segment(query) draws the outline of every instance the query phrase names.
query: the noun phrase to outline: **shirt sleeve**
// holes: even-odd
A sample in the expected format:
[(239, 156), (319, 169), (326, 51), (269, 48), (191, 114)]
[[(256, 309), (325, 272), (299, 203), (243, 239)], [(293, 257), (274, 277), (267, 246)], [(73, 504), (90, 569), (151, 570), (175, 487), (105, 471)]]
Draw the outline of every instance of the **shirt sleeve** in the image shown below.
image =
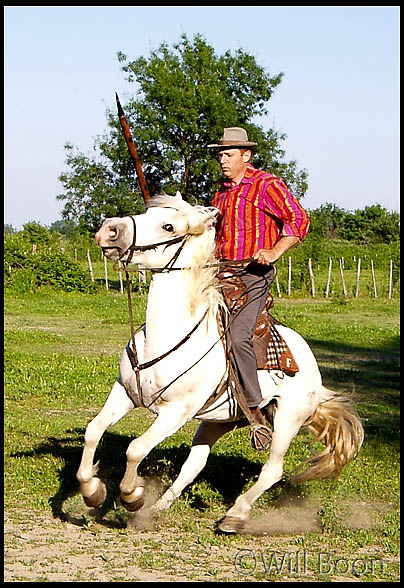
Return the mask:
[(217, 207), (218, 200), (219, 196), (219, 191), (217, 191), (212, 199), (211, 204), (211, 206)]
[(283, 181), (278, 178), (274, 178), (268, 184), (265, 193), (265, 206), (270, 214), (274, 215), (281, 221), (282, 225), (280, 236), (294, 236), (302, 240), (307, 233), (310, 223), (309, 216), (298, 200), (291, 193)]

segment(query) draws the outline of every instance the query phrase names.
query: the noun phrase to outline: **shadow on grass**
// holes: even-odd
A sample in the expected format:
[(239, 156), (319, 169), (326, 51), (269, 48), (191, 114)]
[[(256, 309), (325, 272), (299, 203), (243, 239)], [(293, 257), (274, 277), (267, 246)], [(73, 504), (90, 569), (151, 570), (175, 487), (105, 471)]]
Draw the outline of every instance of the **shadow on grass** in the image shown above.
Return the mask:
[[(75, 476), (82, 457), (84, 429), (69, 430), (68, 435), (62, 438), (52, 437), (32, 450), (11, 453), (11, 458), (29, 458), (50, 455), (60, 460), (63, 464), (58, 473), (59, 488), (55, 495), (48, 499), (54, 517), (78, 526), (85, 526), (88, 521), (81, 511), (87, 511), (83, 501), (79, 514), (72, 513), (67, 504), (71, 498), (79, 494), (79, 484)], [(119, 500), (119, 484), (124, 476), (126, 465), (126, 450), (133, 437), (115, 433), (106, 432), (97, 450), (95, 461), (99, 460), (99, 469), (97, 474), (107, 487), (107, 499), (102, 507), (88, 511), (99, 524), (114, 528), (124, 528), (128, 525), (124, 517), (105, 518), (108, 513), (115, 510)], [(212, 454), (206, 468), (197, 479), (203, 479), (217, 492), (222, 494), (224, 505), (231, 504), (242, 491), (246, 483), (260, 473), (261, 465), (241, 456), (223, 455), (219, 456)], [(139, 467), (139, 474), (156, 488), (157, 482), (161, 486), (161, 479), (167, 488), (177, 476), (189, 453), (190, 447), (183, 443), (177, 447), (166, 448), (158, 447), (153, 450)], [(191, 506), (197, 510), (205, 510), (206, 505), (203, 500), (195, 496), (190, 498)]]
[(395, 338), (390, 341), (388, 346), (371, 349), (362, 347), (358, 345), (348, 345), (340, 343), (325, 342), (321, 340), (307, 339), (317, 359), (323, 379), (323, 384), (328, 388), (344, 393), (354, 401), (360, 415), (364, 420), (365, 438), (374, 437), (381, 439), (385, 442), (398, 442), (400, 434), (400, 364), (399, 339)]
[[(399, 437), (399, 352), (391, 348), (370, 350), (355, 346), (312, 340), (308, 342), (317, 357), (323, 377), (324, 385), (337, 391), (345, 391), (357, 405), (365, 426), (365, 442), (377, 444), (383, 443), (390, 444), (396, 443)], [(72, 514), (66, 506), (70, 498), (78, 494), (79, 490), (76, 474), (80, 463), (83, 447), (84, 428), (67, 430), (64, 438), (51, 437), (31, 451), (14, 453), (12, 457), (22, 458), (49, 455), (59, 459), (63, 465), (59, 472), (59, 489), (49, 500), (54, 517), (82, 526), (87, 522), (84, 515)], [(119, 484), (124, 474), (126, 465), (126, 450), (133, 437), (106, 431), (98, 448), (95, 461), (100, 460), (99, 477), (106, 483), (108, 494), (104, 506), (89, 512), (97, 522), (108, 527), (125, 528), (127, 521), (118, 515), (106, 518), (107, 514), (115, 510), (119, 500)], [(228, 454), (212, 452), (206, 467), (196, 480), (205, 482), (211, 491), (220, 495), (223, 505), (232, 505), (248, 483), (259, 475), (262, 464), (239, 453), (230, 454), (231, 447)], [(189, 452), (189, 446), (183, 443), (177, 447), (166, 448), (160, 445), (150, 453), (139, 468), (139, 474), (148, 480), (161, 480), (166, 487), (176, 478)], [(205, 494), (193, 492), (192, 487), (185, 492), (191, 506), (197, 510), (205, 510), (208, 506)], [(277, 484), (276, 494), (280, 500), (285, 499), (296, 491), (294, 486), (287, 482)]]

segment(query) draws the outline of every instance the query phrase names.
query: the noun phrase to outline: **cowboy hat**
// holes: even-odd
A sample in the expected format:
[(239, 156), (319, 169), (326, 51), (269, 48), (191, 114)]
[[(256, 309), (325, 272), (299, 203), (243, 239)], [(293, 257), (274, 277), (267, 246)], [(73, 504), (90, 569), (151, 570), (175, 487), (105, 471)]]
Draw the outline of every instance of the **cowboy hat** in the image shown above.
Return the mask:
[(228, 128), (224, 128), (224, 132), (222, 137), (217, 144), (211, 144), (206, 147), (211, 149), (226, 148), (250, 148), (257, 145), (257, 143), (249, 141), (247, 133), (245, 129), (238, 127), (232, 127)]

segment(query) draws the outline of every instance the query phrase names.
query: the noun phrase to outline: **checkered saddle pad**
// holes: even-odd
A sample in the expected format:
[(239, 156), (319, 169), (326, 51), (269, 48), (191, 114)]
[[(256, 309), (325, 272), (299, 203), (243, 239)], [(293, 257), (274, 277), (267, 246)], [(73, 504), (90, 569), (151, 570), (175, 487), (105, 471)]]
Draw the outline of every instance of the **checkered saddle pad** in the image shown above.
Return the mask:
[[(300, 370), (287, 344), (275, 326), (281, 324), (267, 311), (274, 306), (273, 296), (269, 294), (264, 308), (257, 323), (253, 341), (257, 364), (257, 369), (274, 370), (281, 370), (288, 375), (292, 376)], [(247, 294), (244, 293), (245, 287), (243, 283), (231, 268), (227, 268), (218, 274), (218, 282), (227, 305), (231, 313), (236, 312), (243, 306), (247, 299)]]
[(257, 365), (258, 369), (275, 370), (281, 370), (288, 375), (292, 376), (300, 370), (287, 344), (277, 329), (275, 325), (280, 324), (274, 317), (264, 310), (265, 316), (261, 315), (253, 340), (254, 348), (257, 360)]

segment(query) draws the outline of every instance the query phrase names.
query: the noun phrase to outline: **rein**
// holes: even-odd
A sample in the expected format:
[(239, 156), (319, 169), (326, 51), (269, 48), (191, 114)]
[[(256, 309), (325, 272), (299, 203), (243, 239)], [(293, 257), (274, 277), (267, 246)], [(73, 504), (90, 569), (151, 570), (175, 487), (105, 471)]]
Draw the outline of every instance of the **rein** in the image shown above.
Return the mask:
[[(186, 241), (190, 235), (186, 234), (178, 237), (161, 242), (145, 246), (136, 246), (136, 224), (134, 218), (130, 217), (132, 219), (134, 232), (131, 246), (124, 252), (120, 253), (119, 260), (127, 253), (129, 253), (127, 260), (123, 262), (127, 285), (128, 303), (129, 318), (131, 335), (132, 349), (128, 343), (126, 350), (133, 369), (135, 373), (137, 387), (141, 397), (142, 395), (139, 372), (152, 366), (160, 361), (178, 349), (188, 340), (201, 324), (208, 314), (209, 308), (207, 308), (203, 316), (198, 322), (184, 338), (170, 350), (156, 358), (145, 363), (139, 364), (135, 340), (135, 331), (134, 327), (131, 290), (131, 285), (128, 267), (132, 259), (134, 251), (145, 251), (155, 249), (161, 245), (169, 246), (178, 243), (182, 243), (164, 268), (157, 268), (161, 272), (167, 272), (176, 269), (183, 269), (181, 268), (173, 268), (173, 265), (178, 258), (185, 245)], [(149, 408), (162, 394), (168, 387), (167, 385), (163, 390), (160, 391), (156, 397), (147, 408)], [(117, 247), (119, 252), (120, 248)]]
[[(171, 349), (163, 354), (154, 359), (144, 363), (135, 365), (131, 361), (134, 372), (138, 372), (144, 369), (146, 369), (154, 365), (181, 347), (192, 335), (200, 325), (203, 321), (207, 315), (209, 308), (207, 309), (201, 318), (198, 322), (184, 338)], [(132, 350), (128, 349), (132, 352)]]
[[(123, 262), (127, 285), (128, 305), (132, 349), (129, 342), (126, 348), (127, 354), (136, 378), (136, 384), (141, 398), (141, 402), (146, 408), (150, 408), (172, 384), (193, 367), (206, 356), (217, 343), (225, 337), (229, 326), (225, 330), (218, 339), (204, 355), (166, 386), (159, 390), (148, 406), (144, 405), (140, 380), (140, 371), (149, 368), (179, 349), (192, 335), (202, 323), (208, 314), (209, 306), (206, 310), (202, 317), (185, 337), (170, 350), (150, 361), (140, 364), (139, 363), (135, 340), (135, 336), (139, 329), (135, 332), (133, 320), (133, 315), (131, 291), (131, 285), (128, 267), (132, 259), (134, 251), (145, 251), (155, 249), (161, 245), (169, 246), (178, 243), (182, 243), (173, 256), (163, 268), (153, 268), (151, 273), (164, 273), (176, 270), (190, 270), (190, 267), (173, 267), (185, 245), (186, 241), (191, 235), (186, 234), (166, 241), (144, 246), (136, 246), (136, 224), (134, 218), (130, 217), (132, 220), (134, 233), (131, 246), (124, 252), (120, 254), (120, 259), (129, 252), (128, 258)], [(235, 260), (230, 263), (227, 261), (219, 261), (215, 263), (209, 264), (203, 267), (222, 267), (223, 265), (242, 266), (246, 266), (255, 259), (252, 258), (241, 260)], [(213, 395), (213, 402), (218, 396), (218, 390), (224, 390), (223, 381), (218, 386), (216, 391)], [(199, 413), (211, 402), (208, 401)], [(249, 409), (243, 411), (247, 414)]]

